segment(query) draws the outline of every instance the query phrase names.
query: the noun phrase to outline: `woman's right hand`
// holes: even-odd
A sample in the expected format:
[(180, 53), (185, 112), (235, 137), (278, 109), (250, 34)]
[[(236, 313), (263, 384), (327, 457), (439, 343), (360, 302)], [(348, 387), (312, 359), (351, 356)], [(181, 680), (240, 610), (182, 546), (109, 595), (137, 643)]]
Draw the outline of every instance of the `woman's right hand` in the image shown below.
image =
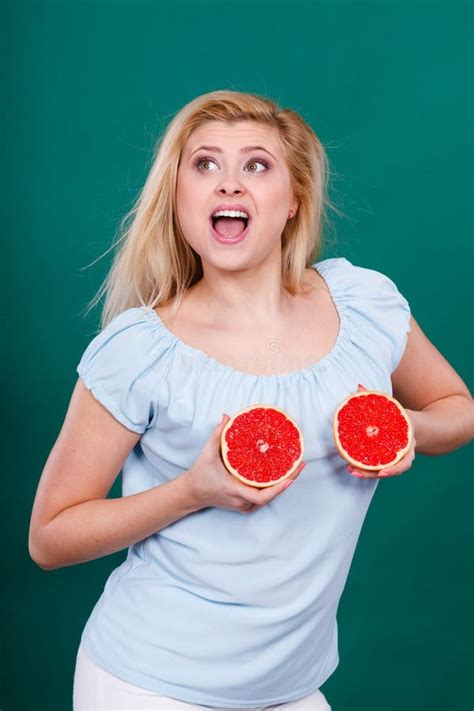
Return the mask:
[(263, 488), (258, 488), (243, 483), (228, 471), (222, 461), (220, 450), (220, 442), (222, 432), (230, 418), (225, 414), (222, 423), (216, 426), (192, 467), (183, 474), (188, 480), (187, 484), (198, 509), (213, 506), (247, 513), (268, 503), (284, 491), (287, 481), (296, 479), (306, 464), (301, 462), (296, 472), (279, 484)]

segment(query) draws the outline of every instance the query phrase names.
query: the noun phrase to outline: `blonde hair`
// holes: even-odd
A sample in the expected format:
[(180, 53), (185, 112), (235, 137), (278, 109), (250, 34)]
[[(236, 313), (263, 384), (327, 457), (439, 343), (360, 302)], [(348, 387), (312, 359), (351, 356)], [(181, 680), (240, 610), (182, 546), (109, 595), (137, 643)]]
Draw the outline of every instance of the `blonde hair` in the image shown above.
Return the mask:
[(186, 142), (194, 129), (211, 120), (228, 122), (254, 121), (277, 129), (290, 173), (293, 192), (298, 205), (296, 216), (287, 222), (282, 233), (282, 284), (293, 295), (302, 291), (304, 270), (317, 259), (320, 252), (324, 226), (329, 223), (327, 208), (339, 212), (329, 200), (327, 192), (329, 171), (326, 153), (316, 134), (296, 111), (281, 107), (274, 101), (260, 95), (230, 90), (217, 90), (197, 97), (184, 106), (174, 117), (155, 147), (152, 165), (143, 187), (134, 205), (120, 222), (118, 243), (123, 243), (117, 250), (110, 270), (87, 310), (93, 307), (105, 292), (106, 296), (101, 318), (101, 329), (123, 310), (140, 305), (153, 308), (173, 300), (172, 311), (176, 313), (186, 289), (200, 280), (203, 275), (201, 258), (187, 242), (177, 221), (175, 195), (179, 162)]

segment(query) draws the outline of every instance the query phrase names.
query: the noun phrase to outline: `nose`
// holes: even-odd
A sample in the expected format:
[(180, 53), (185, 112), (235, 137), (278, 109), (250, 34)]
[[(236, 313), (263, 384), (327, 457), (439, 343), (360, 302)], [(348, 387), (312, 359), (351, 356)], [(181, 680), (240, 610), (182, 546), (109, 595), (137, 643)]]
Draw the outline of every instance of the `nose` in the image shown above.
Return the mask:
[(228, 173), (223, 177), (218, 186), (217, 191), (221, 194), (239, 194), (243, 192), (243, 187), (238, 177), (234, 174)]
[(237, 187), (232, 190), (233, 189), (227, 189), (226, 187), (223, 186), (219, 187), (218, 192), (221, 194), (230, 194), (228, 193), (237, 194), (241, 194), (242, 190), (241, 189)]

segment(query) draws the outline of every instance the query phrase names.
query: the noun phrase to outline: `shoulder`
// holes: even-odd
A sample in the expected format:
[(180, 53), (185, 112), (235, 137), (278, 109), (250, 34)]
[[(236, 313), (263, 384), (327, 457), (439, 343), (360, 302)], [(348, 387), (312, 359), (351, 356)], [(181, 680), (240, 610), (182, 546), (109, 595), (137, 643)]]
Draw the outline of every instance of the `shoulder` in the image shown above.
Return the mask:
[(407, 307), (408, 303), (406, 299), (402, 294), (394, 280), (388, 273), (366, 266), (354, 263), (345, 257), (337, 257), (323, 260), (312, 265), (322, 277), (330, 290), (342, 294), (348, 299), (361, 299), (387, 306), (391, 303), (398, 306)]
[(133, 431), (143, 433), (148, 426), (154, 410), (151, 400), (158, 373), (168, 365), (167, 356), (169, 352), (167, 332), (160, 328), (153, 310), (144, 307), (135, 307), (125, 310), (116, 316), (98, 333), (90, 340), (75, 369), (86, 386), (119, 421)]
[(352, 341), (357, 343), (360, 348), (368, 351), (375, 346), (383, 351), (392, 372), (398, 364), (404, 351), (410, 329), (411, 310), (409, 302), (392, 277), (384, 271), (353, 263), (345, 257), (336, 257), (313, 264), (325, 280), (343, 319), (346, 331)]
[(83, 379), (91, 378), (93, 373), (95, 378), (110, 376), (114, 375), (117, 379), (132, 380), (142, 379), (158, 367), (163, 360), (163, 356), (169, 351), (169, 333), (161, 327), (158, 319), (153, 309), (146, 307), (134, 307), (125, 310), (116, 315), (111, 321), (90, 340), (85, 349), (76, 370)]
[(114, 352), (118, 356), (134, 351), (138, 357), (146, 351), (150, 345), (158, 343), (161, 334), (156, 316), (153, 309), (145, 307), (132, 307), (121, 312), (111, 319), (107, 325), (93, 335), (83, 355), (97, 354), (104, 349), (110, 353)]

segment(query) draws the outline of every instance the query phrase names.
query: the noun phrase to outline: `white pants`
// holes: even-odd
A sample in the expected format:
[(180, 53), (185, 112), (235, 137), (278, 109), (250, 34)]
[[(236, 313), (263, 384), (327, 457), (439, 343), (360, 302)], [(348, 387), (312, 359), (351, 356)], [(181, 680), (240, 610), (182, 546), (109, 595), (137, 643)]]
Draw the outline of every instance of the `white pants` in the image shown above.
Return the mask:
[[(151, 711), (209, 711), (212, 707), (192, 704), (165, 696), (136, 686), (122, 680), (110, 674), (97, 665), (86, 654), (80, 645), (77, 656), (74, 679), (73, 698), (73, 711), (141, 711), (145, 709)], [(262, 711), (269, 709), (283, 711), (331, 711), (331, 708), (322, 692), (318, 690), (312, 694), (294, 701), (253, 709), (245, 709), (245, 711)], [(215, 711), (241, 711), (238, 709), (225, 709), (215, 707)]]

